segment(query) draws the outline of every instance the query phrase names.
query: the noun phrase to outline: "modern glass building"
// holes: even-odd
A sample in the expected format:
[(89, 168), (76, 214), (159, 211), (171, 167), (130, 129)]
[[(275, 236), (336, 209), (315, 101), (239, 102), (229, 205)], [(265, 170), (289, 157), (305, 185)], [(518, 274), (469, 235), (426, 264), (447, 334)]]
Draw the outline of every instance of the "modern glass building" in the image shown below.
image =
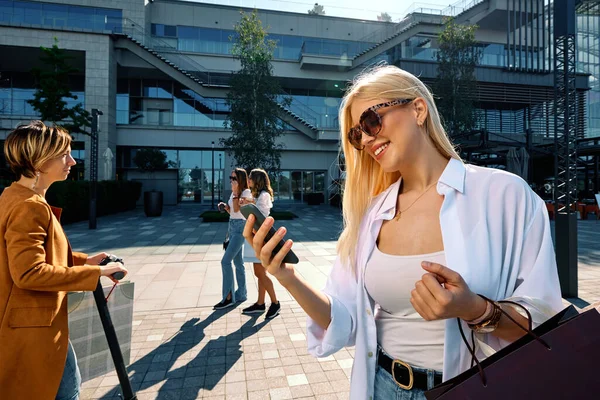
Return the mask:
[[(19, 122), (37, 117), (28, 102), (35, 90), (30, 69), (39, 64), (40, 46), (51, 46), (55, 37), (72, 58), (72, 63), (79, 71), (70, 78), (71, 89), (88, 110), (96, 107), (104, 112), (100, 122), (100, 162), (112, 162), (115, 175), (99, 179), (136, 179), (164, 191), (167, 205), (185, 201), (210, 202), (212, 190), (223, 195), (227, 188), (222, 178), (236, 163), (218, 143), (231, 132), (223, 125), (229, 112), (225, 101), (229, 75), (240, 67), (231, 54), (233, 27), (240, 20), (239, 7), (173, 0), (85, 0), (26, 1), (0, 0), (0, 140)], [(437, 38), (445, 17), (452, 16), (459, 23), (477, 24), (476, 38), (482, 57), (477, 70), (477, 128), (459, 139), (463, 156), (471, 162), (507, 169), (513, 151), (523, 148), (531, 159), (526, 179), (539, 186), (552, 177), (553, 113), (553, 3), (547, 0), (464, 0), (439, 10), (414, 6), (401, 22), (382, 22), (264, 10), (257, 11), (264, 26), (269, 26), (269, 38), (277, 41), (273, 64), (274, 72), (292, 103), (285, 107), (280, 121), (286, 130), (280, 172), (272, 177), (277, 201), (304, 202), (312, 192), (327, 201), (333, 181), (340, 177), (338, 162), (339, 137), (337, 112), (346, 83), (371, 63), (386, 61), (421, 77), (430, 86), (437, 78)], [(598, 169), (600, 149), (600, 73), (599, 46), (600, 30), (599, 1), (577, 1), (577, 78), (581, 172), (580, 189), (583, 193), (600, 192)], [(171, 168), (150, 179), (131, 162), (137, 150), (148, 146), (166, 151)], [(88, 162), (89, 137), (75, 134), (77, 156), (85, 166)], [(88, 168), (81, 168), (76, 176), (83, 179)], [(102, 158), (109, 148), (114, 158)]]

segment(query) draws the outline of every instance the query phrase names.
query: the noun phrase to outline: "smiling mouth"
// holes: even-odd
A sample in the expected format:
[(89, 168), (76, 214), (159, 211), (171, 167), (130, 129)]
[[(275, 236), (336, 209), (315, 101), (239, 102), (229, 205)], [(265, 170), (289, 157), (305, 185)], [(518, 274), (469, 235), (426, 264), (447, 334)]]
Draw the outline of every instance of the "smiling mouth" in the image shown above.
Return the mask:
[(377, 156), (384, 150), (387, 148), (390, 142), (388, 142), (380, 146), (374, 151), (374, 155)]

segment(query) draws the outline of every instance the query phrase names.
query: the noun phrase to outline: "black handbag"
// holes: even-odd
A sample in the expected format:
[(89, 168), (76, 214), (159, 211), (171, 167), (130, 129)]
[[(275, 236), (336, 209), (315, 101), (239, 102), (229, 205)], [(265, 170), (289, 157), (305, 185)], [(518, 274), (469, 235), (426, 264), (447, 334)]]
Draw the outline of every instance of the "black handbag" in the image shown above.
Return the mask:
[(223, 242), (223, 250), (226, 251), (229, 244), (229, 238), (228, 233), (224, 241)]

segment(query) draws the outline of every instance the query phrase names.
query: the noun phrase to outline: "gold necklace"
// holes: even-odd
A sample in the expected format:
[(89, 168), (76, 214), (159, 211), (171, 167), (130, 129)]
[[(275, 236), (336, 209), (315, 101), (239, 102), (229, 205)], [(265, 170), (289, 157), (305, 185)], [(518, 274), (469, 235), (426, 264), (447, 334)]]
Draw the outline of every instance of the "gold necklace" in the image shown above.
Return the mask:
[(399, 210), (397, 215), (395, 218), (395, 219), (397, 222), (400, 218), (402, 213), (405, 212), (413, 206), (416, 202), (418, 200), (434, 186), (438, 183), (436, 182), (435, 182), (429, 186), (412, 202), (408, 207), (403, 210)]

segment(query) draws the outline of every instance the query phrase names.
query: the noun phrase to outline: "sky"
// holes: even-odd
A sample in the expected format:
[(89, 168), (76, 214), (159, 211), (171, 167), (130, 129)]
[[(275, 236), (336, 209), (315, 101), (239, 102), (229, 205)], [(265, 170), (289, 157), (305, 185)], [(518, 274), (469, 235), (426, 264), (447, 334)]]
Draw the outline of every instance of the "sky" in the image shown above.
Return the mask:
[(277, 10), (302, 13), (307, 13), (308, 10), (313, 8), (315, 2), (324, 7), (325, 14), (331, 16), (359, 19), (377, 20), (377, 16), (382, 12), (386, 12), (392, 17), (393, 21), (398, 21), (409, 11), (416, 8), (442, 9), (450, 4), (463, 3), (469, 4), (472, 0), (428, 0), (425, 2), (415, 2), (399, 0), (391, 0), (375, 2), (370, 2), (366, 0), (252, 0), (187, 0), (200, 2), (252, 8)]

